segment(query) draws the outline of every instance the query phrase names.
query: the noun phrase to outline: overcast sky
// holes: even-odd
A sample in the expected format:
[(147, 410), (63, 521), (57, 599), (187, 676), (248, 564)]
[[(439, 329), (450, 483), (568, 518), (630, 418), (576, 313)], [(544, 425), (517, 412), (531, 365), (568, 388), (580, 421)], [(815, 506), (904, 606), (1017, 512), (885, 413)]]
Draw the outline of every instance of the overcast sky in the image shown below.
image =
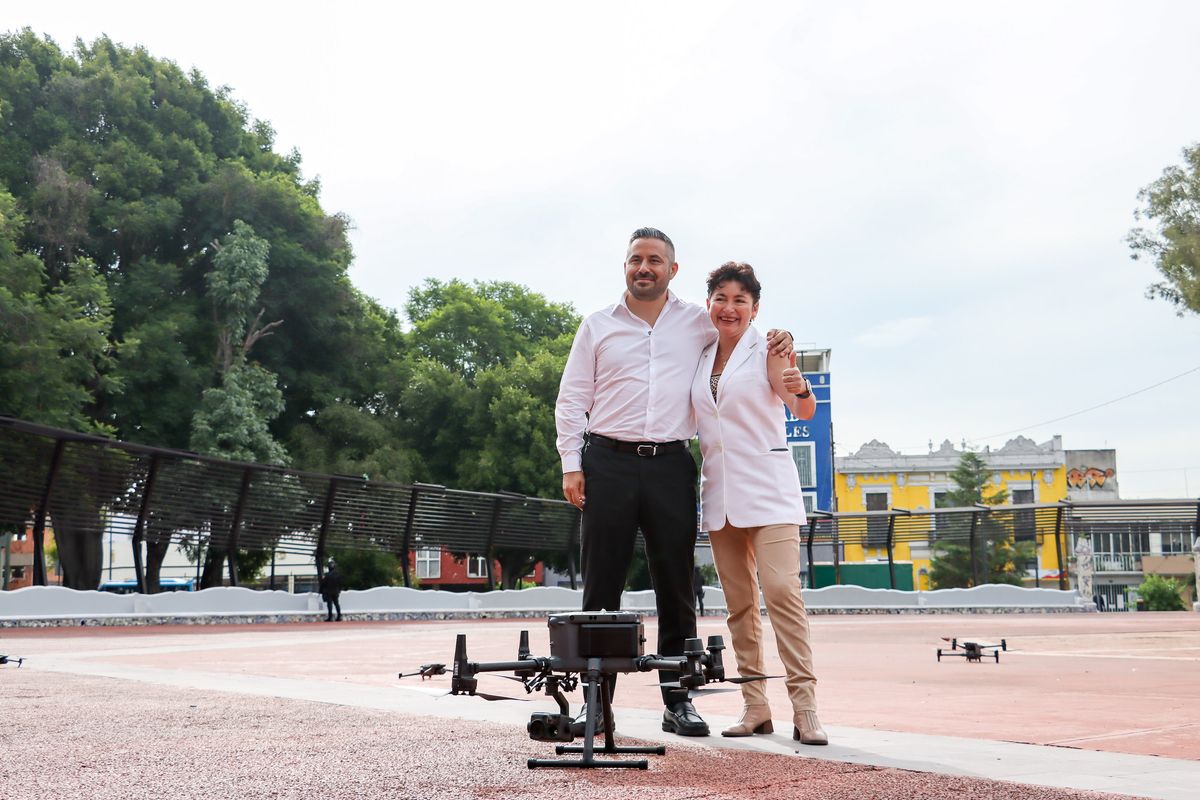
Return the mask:
[(517, 281), (587, 313), (619, 298), (626, 236), (642, 224), (660, 227), (675, 239), (681, 270), (672, 287), (685, 298), (702, 302), (704, 273), (727, 259), (750, 261), (764, 284), (760, 324), (790, 329), (798, 341), (833, 349), (834, 432), (840, 456), (875, 438), (910, 453), (948, 439), (998, 447), (1018, 431), (1041, 442), (1061, 433), (1066, 448), (1116, 448), (1122, 497), (1200, 495), (1200, 371), (1088, 413), (1044, 424), (1200, 367), (1200, 317), (1177, 318), (1169, 305), (1143, 297), (1157, 274), (1149, 263), (1131, 261), (1126, 242), (1140, 190), (1200, 137), (1195, 55), (1200, 5), (1176, 2), (892, 3), (422, 2), (369, 10), (356, 3), (47, 3), (8, 6), (0, 17), (7, 30), (28, 25), (64, 46), (102, 34), (203, 72), (275, 127), (280, 150), (300, 149), (306, 176), (321, 176), (324, 208), (353, 218), (354, 284), (394, 308), (426, 277)]

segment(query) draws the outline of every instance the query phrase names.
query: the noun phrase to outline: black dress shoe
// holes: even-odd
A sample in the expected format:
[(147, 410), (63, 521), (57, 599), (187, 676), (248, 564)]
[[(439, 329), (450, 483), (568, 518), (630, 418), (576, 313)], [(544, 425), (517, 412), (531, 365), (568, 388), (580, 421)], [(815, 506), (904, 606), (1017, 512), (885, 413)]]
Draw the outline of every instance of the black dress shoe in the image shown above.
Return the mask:
[[(571, 724), (571, 732), (574, 737), (583, 737), (586, 731), (587, 705), (582, 705), (579, 713), (573, 720)], [(599, 736), (605, 733), (605, 729), (603, 713), (597, 714), (596, 725), (594, 735)]]
[(662, 724), (662, 730), (685, 736), (709, 736), (709, 726), (700, 716), (690, 701), (679, 701), (665, 707)]

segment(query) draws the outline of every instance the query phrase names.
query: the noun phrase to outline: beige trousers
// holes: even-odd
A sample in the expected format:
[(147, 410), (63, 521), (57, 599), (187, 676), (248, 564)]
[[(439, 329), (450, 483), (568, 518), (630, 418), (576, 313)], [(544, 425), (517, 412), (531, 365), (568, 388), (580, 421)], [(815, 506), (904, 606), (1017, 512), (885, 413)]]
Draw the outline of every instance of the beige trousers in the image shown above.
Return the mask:
[[(728, 608), (728, 623), (739, 673), (743, 676), (766, 675), (763, 652), (763, 627), (759, 607), (760, 584), (775, 634), (778, 652), (786, 670), (786, 684), (794, 712), (816, 709), (812, 651), (809, 642), (809, 627), (800, 584), (800, 541), (798, 525), (773, 525), (754, 528), (727, 527), (710, 533), (711, 546)], [(746, 705), (766, 705), (767, 700), (763, 681), (752, 681), (740, 686)]]

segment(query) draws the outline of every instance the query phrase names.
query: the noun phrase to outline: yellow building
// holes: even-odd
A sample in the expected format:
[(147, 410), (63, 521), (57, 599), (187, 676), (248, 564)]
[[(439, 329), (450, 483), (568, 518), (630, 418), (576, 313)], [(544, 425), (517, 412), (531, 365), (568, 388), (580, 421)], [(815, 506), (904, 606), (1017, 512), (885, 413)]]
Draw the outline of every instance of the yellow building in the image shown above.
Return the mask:
[[(949, 478), (964, 453), (948, 441), (926, 454), (908, 455), (894, 451), (884, 443), (873, 440), (850, 455), (835, 460), (835, 491), (839, 513), (901, 509), (915, 512), (944, 507), (946, 493), (955, 487)], [(992, 471), (991, 480), (984, 490), (985, 498), (1001, 488), (1008, 492), (1008, 505), (1055, 502), (1066, 499), (1068, 494), (1066, 456), (1059, 435), (1041, 445), (1025, 437), (1014, 438), (997, 450), (986, 449), (979, 454)], [(912, 562), (914, 588), (929, 589), (930, 545), (927, 541), (896, 542), (893, 549), (896, 562)], [(1054, 538), (1050, 536), (1038, 536), (1037, 577), (1030, 575), (1028, 583), (1056, 581), (1061, 568)], [(843, 562), (888, 561), (886, 546), (875, 547), (846, 542)]]

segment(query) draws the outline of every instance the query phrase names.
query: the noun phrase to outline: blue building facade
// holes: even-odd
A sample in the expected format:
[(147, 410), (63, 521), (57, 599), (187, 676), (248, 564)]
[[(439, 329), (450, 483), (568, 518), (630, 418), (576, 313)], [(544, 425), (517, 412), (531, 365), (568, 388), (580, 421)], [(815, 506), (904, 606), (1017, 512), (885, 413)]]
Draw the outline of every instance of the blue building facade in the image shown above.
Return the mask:
[(812, 386), (817, 399), (817, 408), (811, 420), (799, 420), (786, 410), (786, 433), (789, 446), (799, 474), (806, 510), (835, 511), (833, 439), (831, 404), (831, 384), (829, 366), (831, 350), (807, 350), (798, 354), (797, 363)]

